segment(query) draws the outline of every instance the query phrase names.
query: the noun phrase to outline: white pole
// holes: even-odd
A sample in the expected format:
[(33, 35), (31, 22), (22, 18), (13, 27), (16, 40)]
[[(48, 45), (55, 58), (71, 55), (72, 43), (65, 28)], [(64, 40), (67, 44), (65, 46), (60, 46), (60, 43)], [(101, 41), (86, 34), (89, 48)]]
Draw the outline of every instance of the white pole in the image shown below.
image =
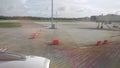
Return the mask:
[(53, 0), (51, 0), (51, 24), (53, 24)]
[(53, 7), (54, 9), (53, 5), (54, 6), (53, 0), (51, 0), (51, 29), (55, 29), (55, 24), (53, 22), (53, 16), (54, 10)]

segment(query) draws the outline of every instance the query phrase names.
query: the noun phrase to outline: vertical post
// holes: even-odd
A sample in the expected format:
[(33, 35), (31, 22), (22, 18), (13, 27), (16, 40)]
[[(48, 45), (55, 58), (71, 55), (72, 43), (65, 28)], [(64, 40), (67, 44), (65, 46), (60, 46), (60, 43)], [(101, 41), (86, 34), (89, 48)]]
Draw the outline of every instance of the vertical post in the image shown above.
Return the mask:
[(51, 0), (51, 24), (53, 24), (53, 0)]
[(99, 29), (100, 23), (99, 21), (98, 24), (97, 28)]
[(103, 29), (103, 21), (101, 24), (101, 29)]
[(53, 6), (53, 0), (51, 0), (51, 29), (55, 29), (55, 24), (53, 22), (53, 12), (54, 14), (53, 8), (54, 4)]

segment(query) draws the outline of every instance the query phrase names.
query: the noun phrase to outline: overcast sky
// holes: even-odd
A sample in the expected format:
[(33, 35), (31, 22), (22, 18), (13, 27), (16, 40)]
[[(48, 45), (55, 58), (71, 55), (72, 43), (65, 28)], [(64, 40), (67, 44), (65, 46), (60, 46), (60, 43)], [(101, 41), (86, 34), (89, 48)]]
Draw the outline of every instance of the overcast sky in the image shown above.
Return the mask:
[[(54, 0), (54, 16), (61, 17), (84, 17), (93, 15), (108, 14), (112, 14), (112, 13), (116, 14), (120, 14), (120, 0)], [(50, 17), (51, 15), (51, 0), (0, 0), (0, 15), (11, 16), (29, 16), (46, 17)]]

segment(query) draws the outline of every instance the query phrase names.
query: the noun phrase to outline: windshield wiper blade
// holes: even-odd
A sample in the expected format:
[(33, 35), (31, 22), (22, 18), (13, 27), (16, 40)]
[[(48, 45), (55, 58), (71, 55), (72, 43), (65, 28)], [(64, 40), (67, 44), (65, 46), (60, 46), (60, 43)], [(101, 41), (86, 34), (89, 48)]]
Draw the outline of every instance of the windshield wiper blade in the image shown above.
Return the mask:
[(0, 52), (0, 61), (10, 61), (21, 60), (25, 60), (27, 58), (23, 55), (22, 55), (14, 53), (2, 52)]

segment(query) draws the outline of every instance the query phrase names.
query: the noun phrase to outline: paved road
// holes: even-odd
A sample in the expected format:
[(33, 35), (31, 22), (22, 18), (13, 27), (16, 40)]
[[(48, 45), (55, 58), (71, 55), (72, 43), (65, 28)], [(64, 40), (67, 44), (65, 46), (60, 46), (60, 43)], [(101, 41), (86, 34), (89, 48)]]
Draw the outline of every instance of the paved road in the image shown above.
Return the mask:
[(73, 64), (73, 68), (120, 68), (120, 45), (116, 46), (112, 46), (98, 47), (83, 48), (77, 48), (71, 51), (69, 51), (69, 53), (71, 57), (70, 58), (71, 60), (69, 61), (73, 61), (70, 63)]
[[(57, 31), (56, 31), (49, 29), (48, 28), (50, 23), (35, 24), (29, 21), (21, 21), (23, 24), (23, 26), (19, 28), (4, 29), (0, 28), (0, 47), (7, 47), (12, 51), (28, 55), (32, 55), (41, 56), (51, 59), (51, 61), (50, 68), (120, 68), (119, 64), (120, 62), (120, 47), (119, 43), (114, 45), (109, 45), (97, 47), (98, 46), (93, 46), (93, 45), (89, 47), (80, 47), (83, 45), (78, 46), (77, 47), (78, 43), (76, 45), (76, 39), (74, 39), (80, 36), (77, 34), (76, 34), (78, 30), (78, 32), (82, 32), (83, 29), (79, 30), (75, 28), (80, 26), (81, 25), (71, 24), (58, 24), (59, 27), (58, 27)], [(35, 39), (29, 39), (33, 33), (40, 30), (40, 29), (42, 30), (40, 33), (39, 37)], [(60, 45), (56, 46), (52, 45), (48, 45), (52, 42), (53, 39), (57, 39), (55, 38), (60, 39)], [(71, 35), (73, 35), (72, 33), (73, 31), (76, 37), (74, 38), (72, 37), (75, 37)], [(71, 31), (67, 28), (71, 28), (72, 26), (72, 31)], [(89, 33), (88, 31), (85, 31), (85, 33), (87, 32)], [(65, 30), (63, 29), (66, 28)], [(82, 25), (84, 25), (83, 23)], [(83, 38), (85, 38), (84, 36)], [(92, 36), (91, 38), (93, 38)], [(54, 33), (56, 34), (53, 34)]]
[[(60, 33), (59, 35), (59, 37), (61, 33), (62, 36), (65, 37), (69, 36), (69, 40), (70, 39), (75, 43), (79, 45), (83, 45), (86, 46), (84, 45), (94, 44), (99, 40), (104, 41), (102, 40), (108, 39), (109, 39), (109, 38), (114, 31), (110, 31), (109, 29), (107, 30), (108, 29), (104, 30), (105, 29), (101, 30), (97, 29), (96, 26), (97, 28), (97, 23), (91, 22), (77, 22), (73, 23), (63, 22), (57, 22), (59, 23), (55, 23), (57, 28), (56, 32), (59, 33)], [(35, 22), (41, 24), (48, 26), (49, 25), (51, 24), (47, 22), (45, 23), (43, 23)], [(63, 35), (64, 32), (66, 35)]]

